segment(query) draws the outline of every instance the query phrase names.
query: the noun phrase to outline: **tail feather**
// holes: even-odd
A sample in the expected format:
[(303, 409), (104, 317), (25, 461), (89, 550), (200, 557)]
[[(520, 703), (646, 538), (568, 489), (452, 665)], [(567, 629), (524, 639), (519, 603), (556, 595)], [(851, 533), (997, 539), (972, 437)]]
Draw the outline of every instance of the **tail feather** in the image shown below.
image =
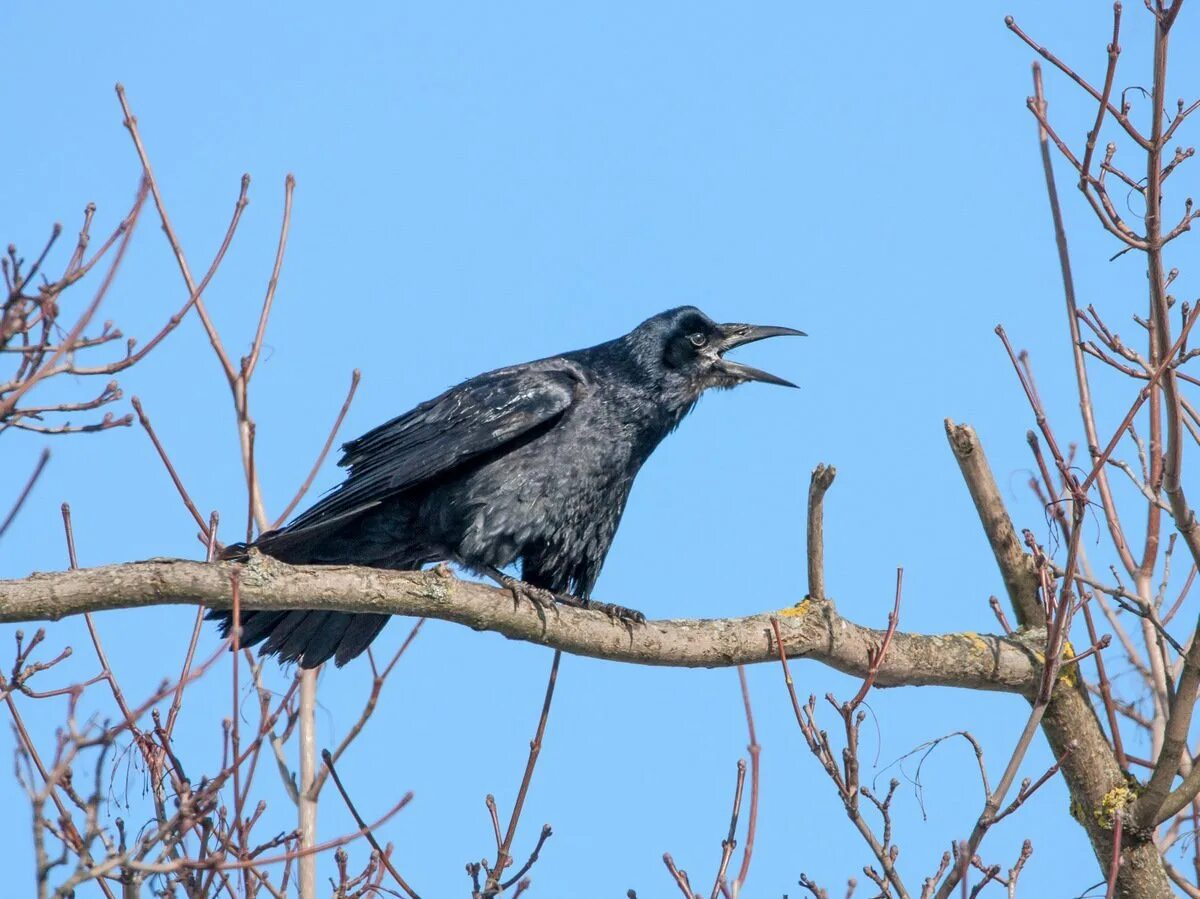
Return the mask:
[[(419, 532), (410, 519), (414, 508), (401, 505), (388, 507), (387, 514), (357, 514), (264, 533), (251, 545), (236, 542), (225, 547), (218, 556), (223, 560), (247, 561), (252, 548), (290, 564), (355, 564), (394, 569), (415, 569), (442, 556), (424, 544), (412, 542), (412, 535)], [(347, 613), (315, 610), (247, 611), (241, 613), (240, 646), (260, 645), (260, 655), (276, 655), (284, 662), (297, 662), (303, 668), (314, 668), (333, 658), (339, 667), (363, 653), (386, 624), (390, 616), (372, 613)], [(219, 622), (222, 637), (231, 633), (232, 611), (211, 610), (206, 617)]]
[(293, 634), (310, 613), (302, 610), (286, 612), (280, 622), (271, 628), (269, 634), (259, 650), (262, 655), (279, 655), (282, 661), (291, 661), (295, 658), (285, 658), (285, 648), (289, 643)]
[(306, 650), (310, 642), (316, 641), (330, 616), (336, 614), (325, 611), (293, 611), (284, 619), (284, 623), (274, 631), (263, 646), (263, 651), (269, 654), (277, 654), (282, 662), (299, 661), (306, 658)]
[(354, 620), (355, 616), (342, 613), (331, 612), (317, 629), (306, 640), (301, 651), (301, 657), (305, 659), (319, 659), (324, 662), (334, 655), (344, 636)]
[[(241, 631), (239, 641), (241, 646), (247, 647), (255, 645), (265, 640), (286, 613), (275, 611), (249, 611), (242, 614)], [(228, 615), (222, 625), (222, 632), (225, 637), (229, 635), (231, 615)]]
[(349, 626), (336, 649), (335, 663), (339, 667), (361, 654), (382, 630), (392, 616), (383, 614), (365, 613), (353, 616)]
[[(314, 610), (289, 611), (249, 611), (242, 613), (242, 630), (238, 640), (241, 646), (247, 647), (262, 643), (260, 655), (278, 655), (281, 662), (298, 662), (301, 668), (314, 668), (333, 658), (338, 668), (363, 653), (389, 620), (391, 616), (372, 613), (349, 613)], [(232, 624), (232, 611), (223, 610), (209, 610), (205, 618), (218, 621), (222, 636), (229, 636)]]

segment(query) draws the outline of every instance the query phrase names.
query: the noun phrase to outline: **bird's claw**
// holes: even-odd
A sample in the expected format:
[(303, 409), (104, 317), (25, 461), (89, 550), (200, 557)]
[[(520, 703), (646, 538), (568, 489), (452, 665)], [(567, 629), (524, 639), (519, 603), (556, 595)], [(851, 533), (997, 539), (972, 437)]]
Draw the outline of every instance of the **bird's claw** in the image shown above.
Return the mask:
[(514, 578), (504, 576), (500, 583), (509, 590), (513, 597), (515, 612), (523, 599), (528, 600), (533, 606), (545, 627), (546, 621), (545, 609), (551, 609), (557, 614), (556, 597), (552, 592), (535, 586)]
[(622, 621), (626, 621), (633, 624), (644, 624), (646, 621), (646, 616), (638, 610), (611, 604), (607, 604), (605, 611), (609, 616)]
[(550, 591), (539, 588), (533, 588), (529, 593), (530, 599), (538, 606), (540, 615), (542, 610), (548, 609), (554, 612), (555, 616), (558, 617), (558, 608), (555, 595)]
[(602, 603), (589, 600), (583, 600), (582, 608), (603, 612), (611, 619), (628, 625), (635, 624), (644, 624), (646, 620), (645, 615), (639, 611), (612, 603)]
[(523, 599), (530, 601), (542, 622), (546, 624), (545, 609), (552, 609), (557, 617), (559, 604), (580, 609), (604, 612), (614, 623), (619, 623), (626, 627), (632, 638), (632, 626), (646, 623), (645, 615), (639, 611), (615, 604), (598, 602), (564, 593), (560, 594), (528, 583), (492, 568), (488, 573), (502, 586), (509, 590), (513, 598), (515, 611)]

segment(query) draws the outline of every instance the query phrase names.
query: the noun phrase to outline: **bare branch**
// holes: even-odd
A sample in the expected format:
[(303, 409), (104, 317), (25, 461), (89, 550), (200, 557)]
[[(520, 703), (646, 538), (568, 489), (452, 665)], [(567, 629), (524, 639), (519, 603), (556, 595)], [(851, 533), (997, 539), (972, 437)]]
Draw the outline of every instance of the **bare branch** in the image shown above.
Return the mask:
[[(248, 609), (319, 609), (385, 613), (437, 618), (582, 655), (629, 662), (684, 667), (722, 667), (777, 660), (770, 621), (777, 616), (788, 656), (815, 660), (863, 678), (869, 671), (868, 650), (881, 644), (884, 632), (854, 624), (838, 615), (831, 602), (809, 601), (771, 613), (728, 619), (651, 621), (628, 630), (601, 612), (562, 608), (542, 621), (528, 603), (515, 606), (509, 591), (430, 572), (401, 572), (346, 566), (290, 566), (254, 553), (249, 564), (158, 560), (32, 576), (22, 580), (0, 581), (0, 622), (54, 619), (81, 612), (166, 604), (200, 604), (213, 608), (230, 608), (229, 581), (232, 571), (240, 570), (241, 602)], [(1017, 634), (1006, 637), (973, 634), (919, 635), (897, 632), (876, 678), (876, 686), (945, 685), (1020, 693), (1035, 689), (1041, 671), (1035, 653)]]

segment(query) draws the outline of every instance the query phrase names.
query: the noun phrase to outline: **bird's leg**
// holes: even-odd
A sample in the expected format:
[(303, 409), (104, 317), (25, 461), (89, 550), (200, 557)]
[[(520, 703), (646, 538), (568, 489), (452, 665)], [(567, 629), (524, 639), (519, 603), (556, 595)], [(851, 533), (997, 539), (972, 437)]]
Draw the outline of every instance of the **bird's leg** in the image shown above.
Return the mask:
[(532, 602), (539, 615), (543, 617), (543, 610), (549, 608), (557, 611), (557, 604), (579, 609), (603, 612), (613, 620), (628, 625), (645, 623), (645, 615), (639, 611), (611, 603), (603, 603), (565, 593), (557, 593), (513, 577), (492, 566), (484, 566), (479, 569), (513, 594), (515, 606), (524, 597)]
[(528, 599), (533, 605), (544, 627), (546, 623), (545, 609), (552, 609), (557, 613), (556, 601), (557, 597), (553, 592), (510, 576), (499, 569), (492, 566), (483, 566), (482, 571), (512, 593), (514, 601), (514, 609), (518, 606), (522, 598)]

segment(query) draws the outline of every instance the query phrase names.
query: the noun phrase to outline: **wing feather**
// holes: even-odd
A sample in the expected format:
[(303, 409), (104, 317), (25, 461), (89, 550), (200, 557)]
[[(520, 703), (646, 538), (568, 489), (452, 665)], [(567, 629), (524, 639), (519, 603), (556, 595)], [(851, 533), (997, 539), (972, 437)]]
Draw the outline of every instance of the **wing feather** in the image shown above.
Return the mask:
[(348, 468), (347, 479), (287, 526), (280, 536), (348, 519), (375, 506), (390, 497), (444, 475), (523, 436), (563, 414), (569, 408), (583, 379), (574, 365), (509, 368), (473, 378), (344, 445), (340, 466)]

